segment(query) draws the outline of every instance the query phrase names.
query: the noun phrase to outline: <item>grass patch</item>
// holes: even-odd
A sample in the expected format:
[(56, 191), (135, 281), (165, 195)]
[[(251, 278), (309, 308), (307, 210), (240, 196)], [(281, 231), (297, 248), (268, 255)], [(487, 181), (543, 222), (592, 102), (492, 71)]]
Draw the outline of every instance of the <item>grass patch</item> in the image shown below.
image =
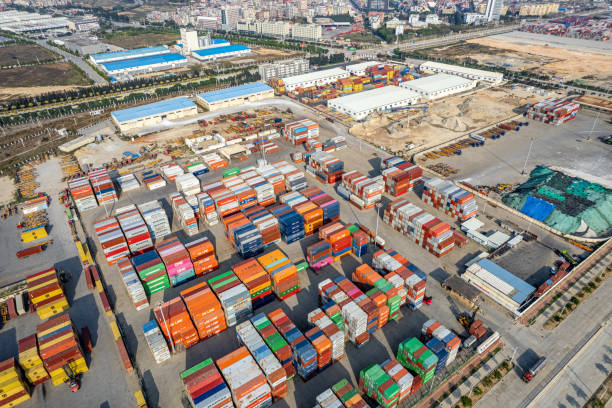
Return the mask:
[(482, 379), (480, 383), (476, 385), (468, 395), (463, 395), (460, 400), (460, 406), (465, 408), (474, 406), (484, 395), (500, 381), (502, 380), (505, 375), (512, 371), (514, 364), (508, 361), (502, 361), (493, 372)]
[(115, 33), (105, 41), (123, 48), (129, 49), (159, 45), (169, 45), (180, 39), (180, 35), (177, 33), (140, 33), (136, 34), (130, 31), (124, 31)]
[(38, 63), (42, 63), (59, 59), (60, 56), (46, 49), (34, 44), (19, 44), (17, 45), (13, 45), (2, 47), (0, 47), (0, 67)]
[(22, 87), (71, 85), (74, 86), (85, 86), (90, 84), (90, 81), (69, 62), (62, 62), (50, 64), (40, 65), (10, 69), (0, 70), (0, 82), (3, 87)]

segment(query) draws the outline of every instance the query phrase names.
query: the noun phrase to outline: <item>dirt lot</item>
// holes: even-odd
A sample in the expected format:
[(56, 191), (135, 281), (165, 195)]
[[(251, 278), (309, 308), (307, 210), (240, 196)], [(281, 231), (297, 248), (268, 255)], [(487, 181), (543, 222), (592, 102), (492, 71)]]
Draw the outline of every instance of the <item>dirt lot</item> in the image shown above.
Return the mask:
[(61, 91), (65, 91), (75, 89), (79, 87), (62, 85), (64, 86), (56, 85), (58, 86), (44, 86), (22, 87), (4, 87), (0, 88), (0, 100), (11, 100), (21, 96), (25, 97), (30, 96), (39, 95)]
[(58, 63), (10, 69), (0, 71), (0, 82), (3, 88), (8, 87), (45, 86), (70, 85), (75, 85), (84, 86), (89, 84), (88, 79), (67, 62)]
[(405, 113), (373, 115), (365, 122), (354, 125), (350, 130), (351, 134), (387, 148), (393, 151), (401, 150), (409, 143), (413, 143), (416, 147), (423, 146), (433, 146), (458, 136), (510, 117), (516, 115), (515, 108), (544, 98), (518, 87), (513, 89), (505, 88), (494, 88), (482, 90), (466, 96), (458, 96), (447, 98), (430, 103), (425, 117), (421, 119), (421, 112), (412, 112), (408, 121)]
[(8, 176), (2, 176), (0, 179), (0, 205), (4, 205), (11, 202), (14, 198), (15, 190), (16, 192), (16, 187), (13, 179)]
[(10, 66), (19, 64), (23, 65), (37, 62), (37, 57), (39, 61), (44, 61), (59, 58), (59, 56), (48, 50), (33, 44), (22, 44), (18, 45), (13, 45), (4, 47), (0, 47), (0, 66)]
[(124, 48), (129, 49), (159, 45), (167, 45), (175, 41), (180, 39), (180, 35), (176, 34), (158, 33), (146, 33), (148, 34), (128, 35), (123, 36), (121, 35), (116, 35), (111, 38), (105, 39), (105, 42)]

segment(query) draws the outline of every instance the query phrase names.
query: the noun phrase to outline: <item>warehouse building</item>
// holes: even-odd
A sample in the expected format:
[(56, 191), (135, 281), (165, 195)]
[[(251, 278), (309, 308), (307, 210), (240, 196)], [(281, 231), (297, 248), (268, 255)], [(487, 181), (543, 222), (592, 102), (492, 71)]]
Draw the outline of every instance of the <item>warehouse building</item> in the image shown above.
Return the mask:
[(416, 103), (420, 98), (418, 94), (410, 90), (394, 86), (387, 86), (332, 99), (328, 101), (328, 107), (340, 112), (348, 115), (357, 120), (365, 119), (369, 115), (374, 112), (390, 111), (394, 109), (404, 107)]
[(352, 75), (362, 76), (366, 76), (366, 69), (373, 66), (377, 66), (382, 64), (381, 62), (377, 61), (367, 61), (365, 62), (348, 65), (344, 68)]
[(70, 21), (64, 17), (55, 17), (50, 15), (14, 10), (0, 11), (0, 30), (16, 33), (34, 33), (51, 31), (64, 32), (68, 32)]
[(251, 54), (251, 50), (246, 46), (238, 44), (232, 44), (234, 45), (229, 45), (209, 48), (192, 51), (191, 56), (201, 62), (206, 62), (215, 61), (220, 59), (236, 57), (247, 55)]
[(346, 70), (339, 68), (331, 68), (333, 69), (322, 70), (294, 76), (283, 78), (284, 85), (287, 91), (292, 91), (297, 88), (301, 87), (302, 88), (331, 84), (342, 78), (347, 78), (351, 75)]
[(476, 69), (460, 66), (446, 64), (428, 61), (428, 62), (421, 64), (419, 68), (421, 71), (435, 73), (442, 73), (459, 76), (465, 78), (478, 81), (485, 81), (493, 83), (501, 83), (503, 80), (503, 74), (501, 73), (494, 72)]
[(142, 48), (123, 50), (90, 55), (90, 61), (95, 64), (100, 64), (131, 59), (140, 58), (158, 55), (163, 55), (171, 53), (167, 46), (157, 46)]
[(484, 258), (477, 262), (470, 265), (461, 277), (467, 282), (474, 286), (489, 296), (490, 298), (515, 314), (519, 314), (519, 310), (531, 297), (536, 288), (511, 273), (488, 259)]
[(148, 57), (138, 58), (112, 62), (101, 64), (100, 65), (105, 72), (111, 75), (132, 74), (146, 73), (179, 68), (187, 66), (188, 62), (187, 58), (179, 54), (168, 54), (164, 55), (156, 55)]
[(197, 113), (197, 107), (192, 101), (185, 97), (181, 97), (126, 109), (115, 111), (111, 113), (111, 118), (120, 131), (125, 133), (143, 128), (157, 125), (166, 120), (174, 120), (196, 115)]
[(197, 102), (209, 111), (213, 111), (234, 106), (241, 105), (247, 102), (254, 102), (274, 97), (274, 89), (262, 82), (255, 82), (239, 86), (198, 94), (196, 97)]
[(400, 83), (400, 87), (412, 90), (420, 95), (424, 98), (431, 100), (437, 99), (458, 93), (466, 91), (475, 87), (477, 83), (476, 81), (460, 77), (455, 75), (443, 74), (435, 74), (435, 75), (424, 77), (417, 79)]

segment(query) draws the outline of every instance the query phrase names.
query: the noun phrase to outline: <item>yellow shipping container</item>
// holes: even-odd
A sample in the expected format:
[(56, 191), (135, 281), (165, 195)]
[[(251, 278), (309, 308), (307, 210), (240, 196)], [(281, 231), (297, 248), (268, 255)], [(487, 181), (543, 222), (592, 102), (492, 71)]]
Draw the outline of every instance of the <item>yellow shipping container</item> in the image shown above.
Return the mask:
[(30, 399), (30, 395), (29, 394), (25, 394), (25, 395), (6, 404), (3, 404), (1, 400), (0, 401), (0, 408), (11, 408), (21, 404), (21, 403)]
[(36, 382), (37, 381), (42, 378), (46, 377), (48, 374), (46, 370), (42, 364), (37, 366), (30, 368), (25, 371), (26, 378), (32, 383)]
[(37, 310), (37, 313), (42, 320), (46, 320), (54, 315), (61, 313), (68, 310), (69, 308), (68, 302), (64, 299), (63, 299), (49, 306), (42, 309)]
[(31, 276), (26, 278), (26, 282), (29, 283), (43, 278), (44, 277), (45, 277), (56, 274), (55, 268), (50, 270), (42, 274), (40, 274), (35, 276)]
[(39, 337), (43, 337), (48, 334), (56, 331), (62, 328), (69, 326), (73, 325), (72, 324), (70, 320), (67, 321), (62, 323), (45, 330), (37, 332), (37, 336)]
[(37, 304), (53, 297), (63, 294), (62, 288), (58, 287), (57, 289), (53, 290), (35, 298), (31, 299), (34, 304)]
[(86, 362), (84, 358), (79, 358), (79, 359), (68, 363), (69, 367), (70, 367), (74, 374), (79, 374), (84, 373), (88, 371), (88, 368)]
[(44, 226), (41, 226), (41, 227), (28, 231), (21, 233), (21, 238), (24, 243), (28, 243), (48, 236), (47, 232)]

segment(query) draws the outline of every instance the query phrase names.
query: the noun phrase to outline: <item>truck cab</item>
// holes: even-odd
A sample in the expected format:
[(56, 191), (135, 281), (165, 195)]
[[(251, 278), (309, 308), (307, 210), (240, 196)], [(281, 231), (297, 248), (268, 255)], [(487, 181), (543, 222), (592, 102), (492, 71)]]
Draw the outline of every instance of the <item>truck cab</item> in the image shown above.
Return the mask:
[(523, 375), (522, 379), (525, 383), (529, 383), (538, 373), (546, 364), (547, 360), (545, 357), (540, 357), (537, 362), (530, 367)]

